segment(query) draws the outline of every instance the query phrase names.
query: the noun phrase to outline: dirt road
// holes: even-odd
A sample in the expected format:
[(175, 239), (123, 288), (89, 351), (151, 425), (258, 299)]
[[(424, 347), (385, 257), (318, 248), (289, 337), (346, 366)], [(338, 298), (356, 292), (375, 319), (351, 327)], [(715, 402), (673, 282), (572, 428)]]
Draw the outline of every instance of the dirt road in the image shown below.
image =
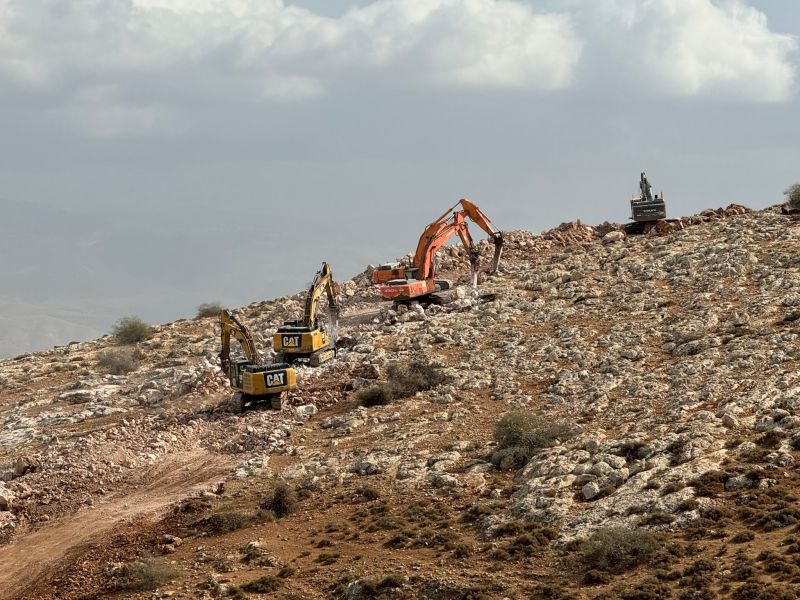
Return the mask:
[(24, 593), (55, 567), (71, 552), (113, 530), (117, 525), (130, 520), (156, 517), (172, 504), (218, 481), (230, 472), (236, 461), (233, 457), (216, 455), (204, 450), (194, 450), (171, 455), (141, 474), (132, 485), (133, 490), (112, 495), (108, 500), (20, 537), (8, 546), (0, 549), (0, 600), (10, 600)]

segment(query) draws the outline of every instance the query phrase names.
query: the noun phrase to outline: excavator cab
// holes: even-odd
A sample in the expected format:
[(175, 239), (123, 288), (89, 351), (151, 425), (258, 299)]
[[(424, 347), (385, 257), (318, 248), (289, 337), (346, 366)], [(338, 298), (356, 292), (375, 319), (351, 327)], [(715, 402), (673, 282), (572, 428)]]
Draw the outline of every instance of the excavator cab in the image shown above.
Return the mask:
[(387, 283), (393, 280), (405, 277), (407, 273), (407, 268), (398, 262), (390, 262), (379, 266), (372, 272), (372, 281), (376, 284), (382, 284)]
[(666, 211), (664, 199), (662, 193), (661, 197), (652, 194), (652, 187), (644, 172), (642, 172), (640, 178), (640, 194), (631, 199), (631, 220), (637, 223), (647, 223), (657, 221), (662, 219), (666, 219)]

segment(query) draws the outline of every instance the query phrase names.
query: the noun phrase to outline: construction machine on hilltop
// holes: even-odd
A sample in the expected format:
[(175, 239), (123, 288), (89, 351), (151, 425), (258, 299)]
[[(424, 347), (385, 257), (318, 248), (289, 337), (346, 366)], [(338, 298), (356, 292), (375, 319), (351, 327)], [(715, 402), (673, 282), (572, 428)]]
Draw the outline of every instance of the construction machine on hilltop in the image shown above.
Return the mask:
[[(307, 359), (311, 366), (317, 366), (333, 358), (336, 352), (336, 339), (338, 331), (338, 319), (339, 307), (335, 296), (334, 283), (330, 266), (327, 262), (322, 262), (322, 268), (316, 274), (307, 293), (303, 318), (299, 320), (287, 321), (274, 334), (273, 347), (278, 356), (278, 360), (291, 364), (295, 359)], [(323, 328), (317, 317), (318, 302), (324, 292), (328, 297), (328, 332)]]
[[(379, 285), (379, 291), (384, 298), (402, 302), (414, 300), (441, 301), (434, 293), (450, 288), (450, 284), (445, 280), (436, 279), (436, 252), (454, 235), (458, 235), (468, 254), (471, 267), (471, 279), (473, 287), (477, 286), (479, 255), (468, 229), (467, 220), (469, 218), (488, 234), (495, 245), (495, 252), (489, 273), (496, 273), (502, 253), (503, 241), (503, 233), (496, 229), (487, 216), (474, 204), (468, 200), (462, 199), (451, 207), (438, 219), (426, 227), (419, 240), (412, 264), (408, 266), (390, 263), (378, 267), (373, 273), (373, 282)], [(461, 210), (453, 210), (460, 205)]]
[[(247, 408), (263, 402), (268, 403), (272, 409), (281, 410), (283, 393), (297, 387), (295, 370), (291, 368), (289, 364), (280, 362), (264, 364), (252, 338), (246, 327), (234, 316), (226, 310), (222, 310), (219, 315), (222, 347), (219, 356), (222, 369), (227, 373), (234, 392), (232, 399), (232, 408), (234, 412), (241, 413)], [(240, 343), (246, 359), (232, 361), (230, 357), (231, 345), (231, 336)]]
[(639, 185), (640, 191), (639, 195), (632, 198), (630, 202), (631, 208), (631, 218), (633, 222), (629, 223), (624, 226), (625, 232), (629, 234), (638, 234), (643, 233), (658, 221), (666, 219), (666, 209), (663, 194), (659, 197), (658, 193), (653, 196), (652, 187), (644, 172), (641, 172)]

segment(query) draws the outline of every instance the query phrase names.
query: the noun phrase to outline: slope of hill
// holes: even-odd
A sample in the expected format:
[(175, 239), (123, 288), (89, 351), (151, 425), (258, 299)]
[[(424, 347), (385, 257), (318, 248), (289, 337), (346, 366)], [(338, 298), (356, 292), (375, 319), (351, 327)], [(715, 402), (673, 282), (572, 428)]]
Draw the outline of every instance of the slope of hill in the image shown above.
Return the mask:
[[(797, 372), (800, 301), (800, 226), (774, 208), (758, 212), (731, 207), (685, 220), (681, 227), (627, 239), (612, 226), (593, 228), (571, 222), (541, 236), (509, 231), (501, 271), (480, 281), (480, 296), (462, 285), (447, 305), (394, 310), (379, 301), (365, 274), (343, 284), (342, 350), (336, 360), (315, 370), (300, 366), (300, 385), (285, 410), (230, 414), (228, 385), (216, 364), (217, 334), (215, 319), (182, 320), (162, 326), (136, 348), (142, 364), (127, 376), (104, 373), (97, 360), (113, 343), (108, 337), (0, 363), (0, 513), (0, 598), (176, 597), (391, 598), (795, 598), (800, 574), (796, 461), (800, 447), (800, 376)], [(300, 311), (301, 294), (246, 306), (239, 312), (266, 348), (276, 325)], [(362, 391), (398, 375), (392, 364), (424, 363), (400, 398), (369, 406), (381, 396)], [(454, 247), (443, 256), (444, 269), (465, 273), (465, 257)]]

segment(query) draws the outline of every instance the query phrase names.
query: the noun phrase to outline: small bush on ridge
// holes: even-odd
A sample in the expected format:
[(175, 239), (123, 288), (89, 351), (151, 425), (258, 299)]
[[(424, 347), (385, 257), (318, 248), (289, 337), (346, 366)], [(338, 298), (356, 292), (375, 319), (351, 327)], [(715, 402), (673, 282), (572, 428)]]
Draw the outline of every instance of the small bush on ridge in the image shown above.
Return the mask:
[(278, 518), (284, 517), (292, 513), (296, 510), (297, 502), (297, 497), (295, 491), (288, 485), (284, 482), (277, 482), (273, 487), (270, 497), (261, 504), (260, 509), (270, 511)]
[(794, 208), (800, 209), (800, 183), (795, 183), (788, 188), (784, 193), (790, 206)]
[(146, 559), (123, 564), (116, 575), (115, 589), (120, 590), (135, 590), (140, 591), (153, 590), (171, 581), (177, 577), (178, 573), (175, 568), (161, 560), (155, 559)]
[(359, 404), (366, 407), (389, 404), (392, 400), (412, 396), (418, 392), (428, 390), (446, 382), (448, 378), (440, 367), (417, 361), (407, 363), (392, 363), (387, 369), (387, 381), (369, 387), (357, 392), (356, 397)]
[(152, 334), (152, 328), (145, 322), (139, 318), (134, 316), (127, 316), (118, 320), (111, 331), (113, 335), (120, 344), (133, 344), (147, 339)]
[(500, 418), (495, 427), (494, 438), (498, 444), (498, 448), (492, 456), (492, 462), (498, 468), (504, 470), (524, 467), (537, 450), (551, 446), (558, 440), (564, 440), (572, 435), (572, 428), (565, 424), (555, 421), (551, 421), (528, 412), (520, 411), (512, 411)]
[(212, 302), (210, 303), (204, 303), (199, 305), (197, 309), (197, 318), (214, 317), (218, 316), (221, 311), (225, 308), (221, 303), (217, 302)]
[(103, 352), (98, 355), (98, 364), (110, 374), (119, 375), (124, 375), (137, 369), (140, 364), (133, 352), (119, 349), (121, 350), (109, 350)]
[(583, 562), (590, 569), (612, 572), (621, 572), (643, 563), (659, 548), (660, 544), (648, 531), (615, 527), (600, 529), (582, 543), (580, 547)]

